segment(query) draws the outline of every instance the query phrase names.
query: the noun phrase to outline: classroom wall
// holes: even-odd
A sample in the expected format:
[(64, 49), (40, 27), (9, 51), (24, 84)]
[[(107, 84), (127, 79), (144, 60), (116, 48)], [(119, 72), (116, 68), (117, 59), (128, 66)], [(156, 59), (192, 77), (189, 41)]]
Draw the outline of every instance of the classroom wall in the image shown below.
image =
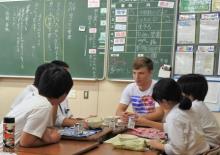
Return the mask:
[[(116, 108), (120, 98), (121, 93), (123, 89), (127, 84), (126, 82), (113, 82), (106, 80), (102, 81), (76, 81), (75, 80), (73, 90), (74, 88), (75, 92), (72, 97), (69, 97), (70, 108), (76, 117), (86, 117), (90, 115), (98, 115), (103, 117), (107, 116), (114, 115), (115, 111)], [(1, 118), (9, 111), (10, 107), (11, 104), (13, 100), (25, 87), (27, 85), (32, 83), (32, 79), (26, 79), (6, 78), (0, 78), (0, 118)], [(89, 97), (88, 99), (84, 99), (84, 91), (89, 91)], [(220, 125), (220, 113), (214, 113), (219, 123)], [(213, 92), (213, 89), (212, 91), (209, 92)]]

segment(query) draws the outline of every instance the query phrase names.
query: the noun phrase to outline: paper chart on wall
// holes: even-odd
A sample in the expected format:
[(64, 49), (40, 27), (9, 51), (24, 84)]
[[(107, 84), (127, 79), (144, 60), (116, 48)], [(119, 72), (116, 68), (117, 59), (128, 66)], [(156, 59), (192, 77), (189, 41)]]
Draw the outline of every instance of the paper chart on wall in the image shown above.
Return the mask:
[(220, 0), (212, 0), (212, 11), (216, 12), (214, 11), (220, 11)]
[(210, 11), (211, 1), (212, 0), (180, 0), (180, 2), (179, 9), (181, 13), (195, 13), (204, 12), (208, 12)]
[(198, 46), (198, 49), (196, 53), (195, 66), (195, 73), (206, 75), (213, 75), (214, 67), (214, 46)]
[(175, 57), (175, 70), (174, 68), (175, 74), (185, 74), (192, 73), (193, 69), (193, 46), (178, 46), (177, 49)]
[(217, 43), (218, 41), (218, 37), (219, 21), (218, 14), (204, 14), (201, 16), (200, 25), (200, 30), (199, 43)]
[(195, 43), (195, 30), (196, 24), (195, 15), (180, 15), (178, 23), (177, 34), (177, 43), (180, 44), (191, 44)]

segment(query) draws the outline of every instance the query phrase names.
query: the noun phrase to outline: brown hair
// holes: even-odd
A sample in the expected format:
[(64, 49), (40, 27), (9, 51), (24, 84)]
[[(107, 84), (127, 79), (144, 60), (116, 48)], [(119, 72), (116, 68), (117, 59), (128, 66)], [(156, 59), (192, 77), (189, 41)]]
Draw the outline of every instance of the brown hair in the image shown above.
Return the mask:
[(139, 57), (135, 59), (133, 63), (133, 69), (136, 69), (134, 70), (139, 69), (145, 67), (149, 70), (153, 70), (153, 62), (150, 58), (146, 57)]

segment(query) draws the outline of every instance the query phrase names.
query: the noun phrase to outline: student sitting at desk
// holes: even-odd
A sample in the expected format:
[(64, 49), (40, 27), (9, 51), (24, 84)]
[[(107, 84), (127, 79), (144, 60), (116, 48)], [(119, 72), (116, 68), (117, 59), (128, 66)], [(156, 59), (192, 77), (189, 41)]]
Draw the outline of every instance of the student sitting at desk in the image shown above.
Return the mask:
[(11, 110), (12, 109), (19, 104), (25, 99), (23, 98), (34, 96), (32, 95), (38, 94), (38, 86), (40, 78), (43, 72), (47, 69), (54, 66), (53, 64), (49, 63), (45, 63), (40, 65), (39, 65), (36, 70), (35, 72), (35, 76), (33, 84), (27, 86), (16, 98), (13, 102), (11, 106)]
[[(60, 140), (60, 135), (56, 129), (49, 126), (53, 126), (52, 117), (53, 111), (53, 107), (61, 103), (66, 97), (72, 87), (73, 84), (71, 76), (68, 71), (64, 70), (63, 68), (57, 67), (53, 67), (48, 69), (44, 72), (40, 78), (39, 82), (38, 87), (39, 94), (26, 98), (20, 103), (11, 110), (5, 117), (15, 117), (15, 144), (19, 144), (24, 147), (33, 147), (45, 145), (55, 143)], [(0, 128), (0, 139), (2, 139), (3, 133), (3, 126), (2, 121)], [(2, 147), (2, 140), (0, 143), (0, 147)]]
[(201, 154), (209, 150), (209, 145), (206, 141), (203, 131), (198, 120), (197, 114), (191, 109), (192, 103), (187, 97), (183, 97), (180, 86), (173, 79), (165, 78), (158, 81), (153, 88), (153, 92), (152, 96), (160, 105), (164, 109), (168, 111), (166, 119), (166, 127), (164, 127), (164, 131), (168, 134), (168, 140), (167, 144), (162, 144), (158, 141), (154, 140), (149, 142), (149, 145), (153, 148), (165, 151), (166, 154), (171, 155), (196, 155)]
[[(72, 117), (71, 111), (70, 111), (68, 102), (67, 98), (60, 104), (59, 105), (59, 106), (57, 110), (57, 114), (55, 124), (55, 126), (60, 127), (60, 126), (65, 127), (69, 127), (74, 126), (77, 122), (77, 120), (73, 118)], [(69, 65), (66, 63), (62, 61), (59, 60), (55, 60), (51, 62), (53, 64), (63, 68), (68, 71), (69, 69)]]
[[(153, 87), (156, 81), (152, 80), (153, 64), (152, 60), (146, 57), (139, 57), (134, 61), (133, 66), (133, 77), (135, 81), (134, 83), (128, 84), (128, 85), (124, 90), (121, 97), (116, 113), (116, 115), (121, 116), (126, 120), (131, 113), (126, 112), (127, 109), (130, 104), (132, 105), (134, 113), (135, 113), (139, 115), (143, 115), (148, 119), (156, 121), (161, 121), (163, 117), (164, 112), (155, 101), (153, 101), (151, 96), (152, 94)], [(156, 107), (155, 109), (155, 104), (157, 104)]]
[(217, 121), (213, 115), (207, 107), (204, 102), (204, 100), (208, 90), (208, 84), (204, 76), (199, 74), (187, 74), (179, 78), (177, 82), (180, 86), (184, 95), (189, 98), (192, 102), (192, 110), (194, 110), (199, 116), (200, 120), (200, 124), (202, 127), (207, 141), (211, 147), (215, 147), (220, 145), (220, 128), (217, 122)]

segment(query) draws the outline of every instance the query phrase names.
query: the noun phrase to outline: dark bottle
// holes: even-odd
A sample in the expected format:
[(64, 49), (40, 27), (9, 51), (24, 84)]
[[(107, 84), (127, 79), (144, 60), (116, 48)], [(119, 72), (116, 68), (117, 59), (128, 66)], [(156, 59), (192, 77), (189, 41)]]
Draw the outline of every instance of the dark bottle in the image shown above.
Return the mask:
[(3, 122), (3, 151), (9, 152), (14, 151), (15, 145), (15, 118), (9, 117), (4, 117)]

